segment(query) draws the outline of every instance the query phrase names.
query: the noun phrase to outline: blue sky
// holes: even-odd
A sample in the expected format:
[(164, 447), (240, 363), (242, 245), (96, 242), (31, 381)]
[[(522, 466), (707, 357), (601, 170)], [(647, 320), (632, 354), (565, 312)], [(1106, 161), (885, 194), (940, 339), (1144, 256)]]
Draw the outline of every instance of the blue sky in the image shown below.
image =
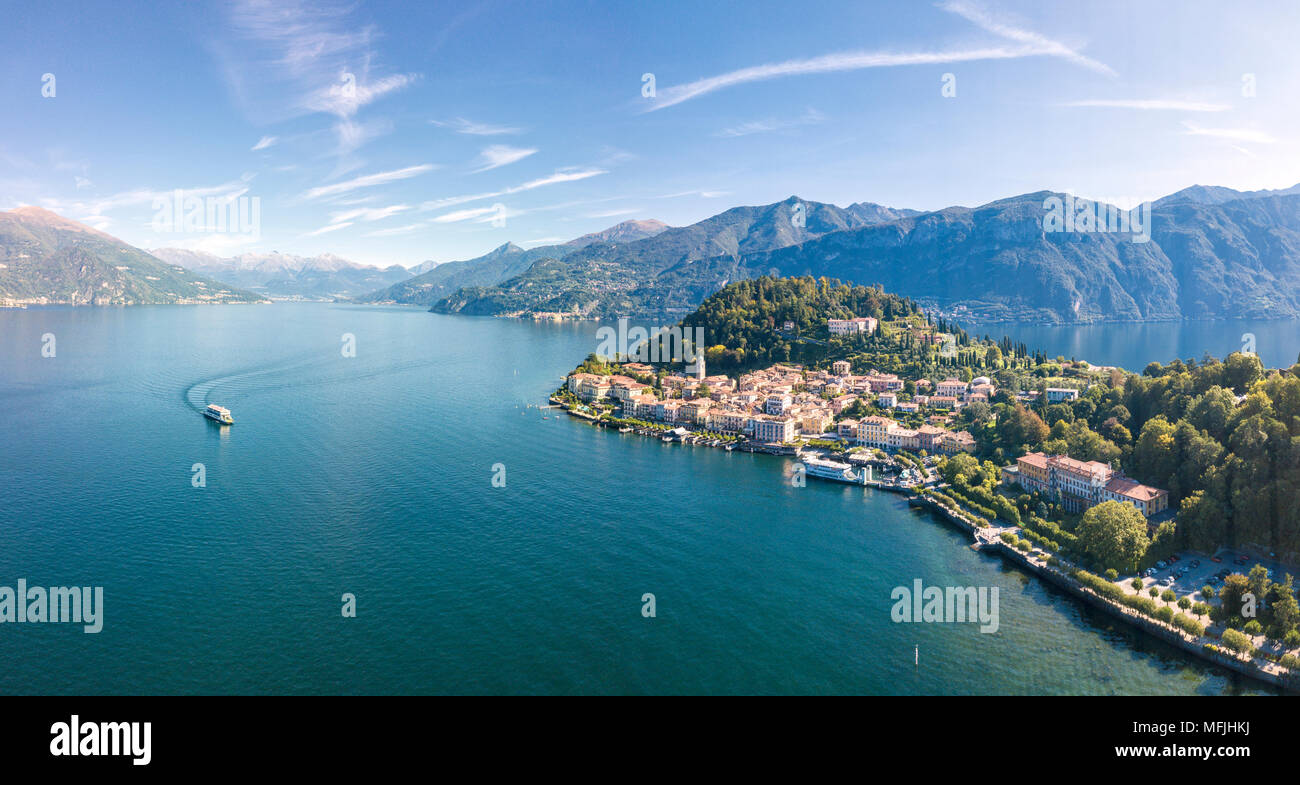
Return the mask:
[[(229, 255), (243, 251), (330, 252), (364, 263), (408, 265), (473, 257), (509, 240), (525, 246), (571, 238), (633, 217), (686, 225), (735, 205), (768, 203), (793, 195), (843, 205), (860, 200), (927, 210), (1049, 189), (1132, 203), (1197, 183), (1247, 189), (1287, 187), (1299, 182), (1300, 4), (1252, 2), (868, 2), (584, 3), (70, 3), (11, 6), (0, 34), (0, 210), (33, 203), (89, 223), (140, 247), (188, 247)], [(259, 198), (259, 235), (157, 231), (155, 199), (178, 189), (199, 196)], [(55, 96), (43, 97), (44, 74), (54, 74)], [(654, 74), (654, 97), (643, 97), (644, 74)], [(943, 96), (946, 73), (956, 95)]]

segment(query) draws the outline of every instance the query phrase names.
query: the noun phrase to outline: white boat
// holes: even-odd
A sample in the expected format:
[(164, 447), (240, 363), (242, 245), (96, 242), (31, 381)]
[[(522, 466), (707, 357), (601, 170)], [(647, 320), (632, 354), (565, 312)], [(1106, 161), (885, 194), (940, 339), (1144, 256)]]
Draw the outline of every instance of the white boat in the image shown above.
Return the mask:
[(806, 457), (801, 459), (807, 475), (823, 479), (853, 484), (864, 484), (864, 477), (860, 474), (849, 464), (818, 458)]
[(204, 416), (217, 422), (224, 425), (230, 425), (234, 422), (229, 409), (213, 404), (209, 404), (203, 412)]

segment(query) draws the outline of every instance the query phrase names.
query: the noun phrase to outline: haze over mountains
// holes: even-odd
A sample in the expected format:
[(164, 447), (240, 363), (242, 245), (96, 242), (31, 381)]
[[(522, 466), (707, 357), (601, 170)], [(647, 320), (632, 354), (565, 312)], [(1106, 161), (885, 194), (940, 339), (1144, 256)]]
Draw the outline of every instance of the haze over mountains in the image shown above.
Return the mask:
[(200, 275), (166, 262), (109, 235), (39, 207), (24, 207), (0, 213), (0, 304), (134, 305), (138, 304), (255, 302), (261, 299), (258, 295)]
[(102, 233), (34, 207), (0, 214), (0, 297), (25, 302), (124, 303), (241, 301), (266, 296), (413, 304), (467, 315), (676, 318), (731, 281), (768, 274), (822, 276), (883, 287), (947, 314), (977, 321), (1015, 320), (1058, 323), (1227, 318), (1291, 318), (1300, 316), (1300, 188), (1247, 192), (1198, 184), (1150, 203), (1147, 242), (1131, 232), (1048, 231), (1043, 218), (1050, 191), (1025, 194), (979, 206), (920, 212), (860, 203), (843, 208), (793, 197), (770, 205), (736, 207), (686, 227), (669, 227), (657, 221), (630, 221), (564, 243), (527, 249), (509, 242), (475, 259), (433, 265), (417, 275), (396, 265), (382, 270), (327, 255), (306, 258), (285, 254), (246, 254), (229, 259), (174, 249), (155, 250), (157, 259)]
[(399, 265), (382, 268), (357, 263), (329, 254), (312, 257), (305, 257), (275, 252), (265, 254), (245, 253), (228, 259), (202, 252), (172, 248), (162, 248), (149, 251), (155, 257), (212, 278), (274, 298), (332, 299), (351, 296), (372, 291), (410, 277), (412, 273)]

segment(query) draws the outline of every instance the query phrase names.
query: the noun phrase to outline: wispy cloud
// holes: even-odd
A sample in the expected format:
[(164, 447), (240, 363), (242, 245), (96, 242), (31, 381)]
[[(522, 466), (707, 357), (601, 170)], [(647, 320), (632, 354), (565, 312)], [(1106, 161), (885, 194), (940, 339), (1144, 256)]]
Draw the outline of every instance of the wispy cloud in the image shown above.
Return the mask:
[(447, 223), (460, 222), (491, 215), (495, 215), (501, 212), (500, 208), (494, 207), (486, 207), (484, 208), (476, 208), (457, 211), (438, 216), (431, 220), (435, 223)]
[(398, 236), (411, 233), (420, 229), (425, 228), (427, 224), (422, 222), (417, 223), (366, 232), (363, 236), (370, 237), (377, 237)]
[(691, 196), (703, 198), (718, 198), (723, 196), (730, 195), (730, 191), (714, 190), (690, 190), (659, 195), (650, 197), (656, 199), (666, 199), (681, 198)]
[(506, 145), (492, 145), (482, 150), (479, 159), (480, 166), (473, 171), (481, 172), (493, 169), (516, 162), (536, 153), (538, 149), (513, 147)]
[(507, 189), (506, 193), (514, 193), (524, 191), (559, 183), (563, 183), (581, 180), (608, 173), (602, 169), (568, 169), (558, 171), (548, 176), (529, 181), (519, 186)]
[(526, 182), (520, 185), (497, 191), (432, 200), (421, 205), (420, 209), (424, 211), (439, 209), (475, 201), (520, 193), (555, 184), (575, 181), (606, 174), (608, 170), (593, 168), (570, 168), (558, 170), (551, 175)]
[(334, 114), (340, 117), (351, 117), (360, 108), (387, 94), (397, 91), (413, 83), (418, 76), (411, 74), (396, 74), (377, 79), (368, 83), (357, 82), (355, 74), (346, 71), (340, 72), (338, 81), (318, 89), (304, 99), (306, 106), (314, 110)]
[(1105, 75), (1114, 77), (1118, 74), (1107, 65), (1084, 55), (1061, 42), (1049, 38), (1031, 30), (1021, 28), (995, 18), (983, 7), (968, 0), (949, 0), (939, 5), (943, 9), (962, 17), (985, 30), (1001, 37), (1023, 44), (1035, 54), (1059, 57), (1080, 66)]
[(629, 209), (625, 209), (588, 213), (583, 216), (586, 218), (591, 218), (595, 219), (616, 217), (621, 216), (635, 214), (641, 212), (641, 208), (633, 208)]
[(96, 198), (66, 200), (55, 198), (41, 200), (43, 205), (55, 212), (82, 222), (104, 231), (114, 223), (107, 213), (145, 207), (153, 209), (154, 204), (159, 202), (172, 203), (178, 190), (183, 198), (203, 198), (212, 197), (231, 201), (247, 193), (254, 175), (248, 173), (239, 179), (212, 186), (174, 189), (136, 188)]
[(315, 236), (343, 229), (354, 224), (351, 222), (341, 222), (343, 223), (330, 224), (316, 230), (301, 235), (305, 237)]
[(1277, 139), (1267, 133), (1251, 129), (1235, 128), (1205, 128), (1197, 126), (1191, 123), (1184, 122), (1185, 135), (1203, 136), (1234, 141), (1264, 144), (1271, 144), (1276, 143)]
[(403, 204), (398, 204), (380, 208), (359, 208), (330, 214), (331, 223), (360, 220), (368, 222), (372, 222), (384, 219), (396, 214), (410, 210), (411, 206)]
[(1109, 66), (1081, 54), (1071, 47), (1037, 33), (996, 20), (981, 7), (961, 0), (953, 0), (940, 5), (943, 9), (960, 16), (988, 31), (1015, 44), (969, 49), (951, 49), (908, 53), (886, 52), (841, 52), (805, 59), (797, 59), (749, 67), (658, 90), (656, 98), (645, 102), (644, 112), (657, 111), (729, 87), (790, 76), (837, 72), (886, 67), (947, 64), (985, 60), (1013, 59), (1037, 56), (1054, 56), (1108, 76), (1117, 75)]
[(422, 164), (401, 169), (367, 175), (336, 183), (311, 189), (302, 194), (303, 199), (310, 200), (325, 196), (340, 194), (361, 188), (370, 187), (400, 180), (411, 178), (437, 168), (430, 164)]
[(474, 122), (460, 117), (447, 121), (430, 120), (430, 123), (436, 126), (448, 128), (460, 134), (487, 136), (517, 134), (522, 132), (521, 128)]
[(258, 142), (252, 147), (250, 151), (260, 151), (271, 147), (278, 141), (278, 137), (274, 136), (262, 136)]
[(1118, 108), (1151, 111), (1217, 112), (1226, 111), (1232, 108), (1227, 104), (1167, 99), (1088, 99), (1066, 102), (1059, 105), (1067, 107), (1083, 107)]
[(240, 0), (230, 5), (229, 20), (240, 41), (231, 44), (217, 39), (208, 44), (222, 65), (232, 93), (247, 113), (254, 114), (262, 121), (279, 120), (304, 114), (325, 113), (334, 116), (339, 156), (349, 153), (384, 130), (384, 125), (359, 126), (353, 119), (360, 108), (415, 82), (419, 74), (375, 74), (370, 64), (380, 59), (374, 45), (379, 36), (374, 27), (356, 23), (353, 8), (322, 0)]
[(821, 124), (826, 118), (819, 112), (810, 108), (801, 117), (782, 119), (769, 119), (745, 123), (716, 132), (714, 136), (726, 138), (731, 138), (778, 131), (804, 126)]

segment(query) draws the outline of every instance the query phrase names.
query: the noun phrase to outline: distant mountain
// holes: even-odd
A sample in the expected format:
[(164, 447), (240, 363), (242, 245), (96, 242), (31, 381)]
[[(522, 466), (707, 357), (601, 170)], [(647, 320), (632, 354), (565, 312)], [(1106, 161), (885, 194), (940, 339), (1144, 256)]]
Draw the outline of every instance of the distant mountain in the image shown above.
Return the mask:
[(357, 263), (329, 254), (312, 257), (305, 257), (275, 252), (264, 254), (248, 253), (228, 258), (182, 249), (164, 248), (151, 251), (154, 256), (206, 276), (279, 299), (293, 298), (327, 300), (349, 297), (384, 287), (411, 277), (411, 273), (399, 265), (382, 268)]
[(38, 207), (24, 207), (0, 214), (0, 301), (23, 304), (111, 305), (254, 302), (263, 299), (258, 295), (196, 274), (158, 259), (105, 233)]
[(655, 236), (670, 228), (666, 223), (653, 219), (646, 220), (633, 220), (625, 221), (602, 231), (587, 234), (563, 244), (575, 247), (584, 247), (593, 243), (627, 243)]
[(425, 272), (376, 291), (372, 291), (352, 298), (358, 302), (396, 303), (426, 306), (462, 288), (490, 285), (522, 273), (536, 260), (556, 253), (562, 246), (547, 246), (526, 250), (512, 243), (507, 243), (484, 255), (469, 260), (440, 263)]
[(868, 202), (851, 204), (846, 210), (859, 218), (867, 225), (871, 225), (889, 222), (918, 215), (920, 215), (921, 211), (906, 209), (891, 208)]
[(615, 244), (631, 242), (654, 236), (668, 228), (665, 223), (652, 219), (626, 221), (599, 232), (588, 234), (562, 244), (524, 249), (512, 243), (507, 243), (482, 256), (467, 260), (437, 264), (426, 262), (414, 268), (419, 274), (381, 290), (354, 298), (361, 302), (388, 302), (427, 306), (463, 288), (489, 287), (524, 273), (535, 261), (551, 258), (561, 258), (594, 243)]
[[(646, 312), (685, 312), (727, 281), (729, 275), (716, 273), (744, 255), (803, 243), (826, 234), (868, 226), (884, 217), (893, 220), (895, 211), (867, 204), (844, 208), (793, 197), (771, 205), (736, 207), (692, 225), (667, 229), (654, 236), (621, 245), (596, 242), (566, 256), (537, 261), (522, 274), (494, 286), (462, 289), (434, 305), (436, 311), (486, 315), (511, 315), (544, 312), (596, 316)], [(658, 276), (674, 268), (683, 274), (674, 275), (674, 284), (685, 290), (665, 293), (655, 288)]]
[(808, 274), (874, 283), (952, 314), (976, 319), (1072, 322), (1291, 317), (1300, 315), (1300, 196), (1252, 196), (1219, 204), (1173, 201), (1153, 207), (1149, 242), (1134, 242), (1133, 234), (1044, 231), (1044, 200), (1054, 194), (1042, 192), (999, 201), (976, 208), (951, 208), (883, 225), (836, 233), (796, 247), (743, 257), (737, 274), (751, 276), (774, 268), (784, 275)]
[[(925, 213), (857, 205), (845, 209), (792, 199), (764, 207), (735, 208), (696, 224), (613, 249), (596, 244), (561, 259), (537, 261), (524, 273), (498, 285), (460, 290), (434, 305), (435, 311), (502, 316), (556, 312), (597, 319), (620, 316), (675, 318), (730, 282), (767, 274), (824, 276), (861, 284), (877, 284), (952, 316), (978, 320), (1040, 321), (1052, 323), (1235, 318), (1280, 318), (1300, 316), (1300, 187), (1272, 192), (1243, 192), (1197, 186), (1157, 201), (1150, 209), (1150, 240), (1136, 243), (1133, 233), (1045, 231), (1045, 199), (1065, 196), (1044, 191), (1000, 200), (976, 208), (956, 207)], [(805, 226), (793, 221), (795, 204), (806, 204)]]
[(1300, 194), (1300, 184), (1286, 189), (1249, 191), (1244, 192), (1224, 187), (1195, 185), (1161, 198), (1154, 202), (1154, 206), (1162, 206), (1176, 202), (1193, 202), (1203, 204), (1218, 204), (1243, 199)]

